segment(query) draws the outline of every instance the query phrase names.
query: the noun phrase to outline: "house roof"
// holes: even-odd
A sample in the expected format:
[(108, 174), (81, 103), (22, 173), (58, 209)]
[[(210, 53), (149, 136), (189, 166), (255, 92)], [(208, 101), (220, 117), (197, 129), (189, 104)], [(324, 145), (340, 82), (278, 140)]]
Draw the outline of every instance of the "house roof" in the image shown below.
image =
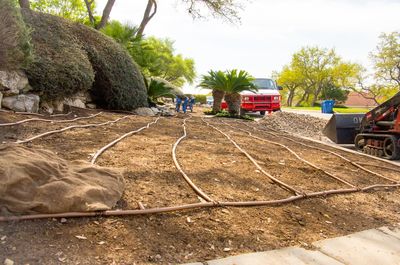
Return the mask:
[(364, 97), (372, 97), (365, 93), (364, 92), (362, 96), (360, 93), (351, 91), (353, 92), (350, 92), (347, 99), (344, 103), (345, 106), (354, 107), (373, 107), (379, 105), (377, 104), (376, 104), (374, 100), (366, 98)]

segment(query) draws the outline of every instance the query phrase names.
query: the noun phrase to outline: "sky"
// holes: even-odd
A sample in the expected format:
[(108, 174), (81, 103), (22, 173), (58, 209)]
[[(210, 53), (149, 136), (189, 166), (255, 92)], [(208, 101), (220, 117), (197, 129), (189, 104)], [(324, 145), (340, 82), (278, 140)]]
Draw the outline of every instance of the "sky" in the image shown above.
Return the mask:
[[(199, 77), (211, 70), (242, 69), (248, 71), (253, 77), (270, 77), (272, 72), (281, 70), (283, 66), (291, 61), (291, 55), (305, 46), (318, 46), (322, 48), (334, 48), (339, 56), (345, 60), (359, 63), (370, 69), (369, 53), (374, 50), (379, 41), (379, 35), (383, 32), (400, 31), (400, 0), (266, 0), (245, 0), (241, 1), (244, 7), (239, 13), (242, 21), (238, 24), (232, 24), (223, 20), (210, 17), (206, 19), (193, 19), (181, 0), (159, 0), (157, 13), (147, 26), (145, 30), (145, 35), (173, 39), (176, 52), (194, 59), (196, 64), (196, 72)], [(139, 25), (148, 0), (116, 0), (110, 18), (135, 25)], [(185, 93), (201, 93), (195, 83), (184, 87)], [(98, 0), (98, 10), (101, 11), (107, 0)]]

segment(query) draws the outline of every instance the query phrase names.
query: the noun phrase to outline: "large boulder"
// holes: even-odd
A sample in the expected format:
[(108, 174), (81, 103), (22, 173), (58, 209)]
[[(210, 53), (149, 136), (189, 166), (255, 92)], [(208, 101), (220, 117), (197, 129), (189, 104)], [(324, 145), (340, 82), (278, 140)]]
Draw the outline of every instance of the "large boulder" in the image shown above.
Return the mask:
[(34, 58), (32, 63), (25, 70), (34, 93), (38, 94), (44, 102), (70, 98), (81, 92), (90, 92), (96, 105), (103, 108), (131, 110), (140, 107), (147, 106), (147, 94), (143, 78), (137, 66), (126, 51), (112, 39), (93, 29), (55, 16), (35, 12), (23, 9), (22, 16), (26, 24), (32, 30), (31, 34)]
[(0, 71), (0, 92), (1, 92), (6, 96), (19, 95), (20, 91), (25, 89), (29, 84), (28, 79), (23, 71)]
[(4, 97), (1, 101), (1, 105), (6, 108), (17, 112), (22, 112), (37, 113), (39, 109), (39, 105), (40, 99), (38, 95), (33, 94), (29, 94), (25, 95), (23, 94), (21, 95), (12, 96), (8, 97)]

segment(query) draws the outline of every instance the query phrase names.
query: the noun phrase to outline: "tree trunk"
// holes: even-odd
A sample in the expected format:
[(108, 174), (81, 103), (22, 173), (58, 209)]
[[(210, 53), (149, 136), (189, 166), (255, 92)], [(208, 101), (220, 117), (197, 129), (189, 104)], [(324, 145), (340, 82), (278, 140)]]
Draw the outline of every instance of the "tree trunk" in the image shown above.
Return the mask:
[[(145, 10), (143, 18), (137, 32), (136, 36), (138, 37), (142, 37), (143, 35), (144, 30), (148, 22), (153, 18), (157, 11), (157, 5), (156, 0), (148, 0), (147, 6)], [(152, 13), (150, 15), (150, 13), (153, 8), (154, 5), (154, 9)]]
[(31, 9), (30, 8), (30, 4), (29, 0), (19, 0), (19, 4), (21, 8)]
[(314, 91), (313, 99), (311, 103), (311, 106), (314, 107), (317, 100), (318, 100), (318, 96), (319, 96), (322, 90), (322, 86), (318, 86), (315, 92)]
[(223, 91), (213, 89), (212, 91), (213, 101), (213, 113), (217, 113), (221, 111), (221, 104), (225, 94), (225, 92)]
[(115, 2), (115, 0), (108, 0), (105, 7), (103, 11), (102, 17), (100, 22), (96, 27), (97, 30), (99, 30), (105, 26), (108, 21), (112, 8)]
[(297, 107), (300, 106), (301, 106), (301, 105), (306, 99), (307, 98), (308, 98), (309, 93), (306, 91), (304, 91), (304, 95), (303, 93), (301, 100), (300, 98), (300, 102), (299, 100), (296, 105)]
[[(86, 5), (89, 17), (90, 22), (92, 26), (95, 26), (95, 19), (93, 15), (93, 13), (91, 7), (91, 2), (90, 4), (89, 0), (84, 0)], [(93, 1), (92, 2), (93, 4)]]
[(225, 96), (225, 101), (227, 102), (228, 108), (229, 113), (236, 116), (240, 114), (241, 100), (241, 95), (238, 93), (227, 93)]
[(292, 106), (293, 102), (294, 95), (295, 89), (290, 89), (288, 95), (287, 102), (287, 106), (290, 107)]

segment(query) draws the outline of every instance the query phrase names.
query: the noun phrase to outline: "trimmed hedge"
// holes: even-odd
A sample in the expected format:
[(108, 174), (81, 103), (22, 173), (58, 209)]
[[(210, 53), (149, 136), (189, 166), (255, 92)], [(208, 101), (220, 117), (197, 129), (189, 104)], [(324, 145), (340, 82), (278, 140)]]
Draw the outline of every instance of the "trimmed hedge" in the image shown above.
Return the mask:
[(9, 0), (0, 0), (0, 70), (16, 70), (28, 65), (32, 58), (32, 48), (30, 42), (29, 29), (25, 26), (18, 8), (16, 8), (14, 3)]
[(110, 38), (95, 30), (80, 24), (72, 22), (62, 18), (29, 10), (23, 10), (22, 13), (25, 23), (32, 28), (32, 40), (34, 55), (34, 60), (26, 70), (27, 75), (34, 92), (40, 94), (44, 101), (68, 98), (79, 92), (89, 92), (98, 106), (104, 108), (130, 110), (138, 107), (147, 106), (147, 96), (143, 78), (138, 68), (127, 53), (115, 42)]

